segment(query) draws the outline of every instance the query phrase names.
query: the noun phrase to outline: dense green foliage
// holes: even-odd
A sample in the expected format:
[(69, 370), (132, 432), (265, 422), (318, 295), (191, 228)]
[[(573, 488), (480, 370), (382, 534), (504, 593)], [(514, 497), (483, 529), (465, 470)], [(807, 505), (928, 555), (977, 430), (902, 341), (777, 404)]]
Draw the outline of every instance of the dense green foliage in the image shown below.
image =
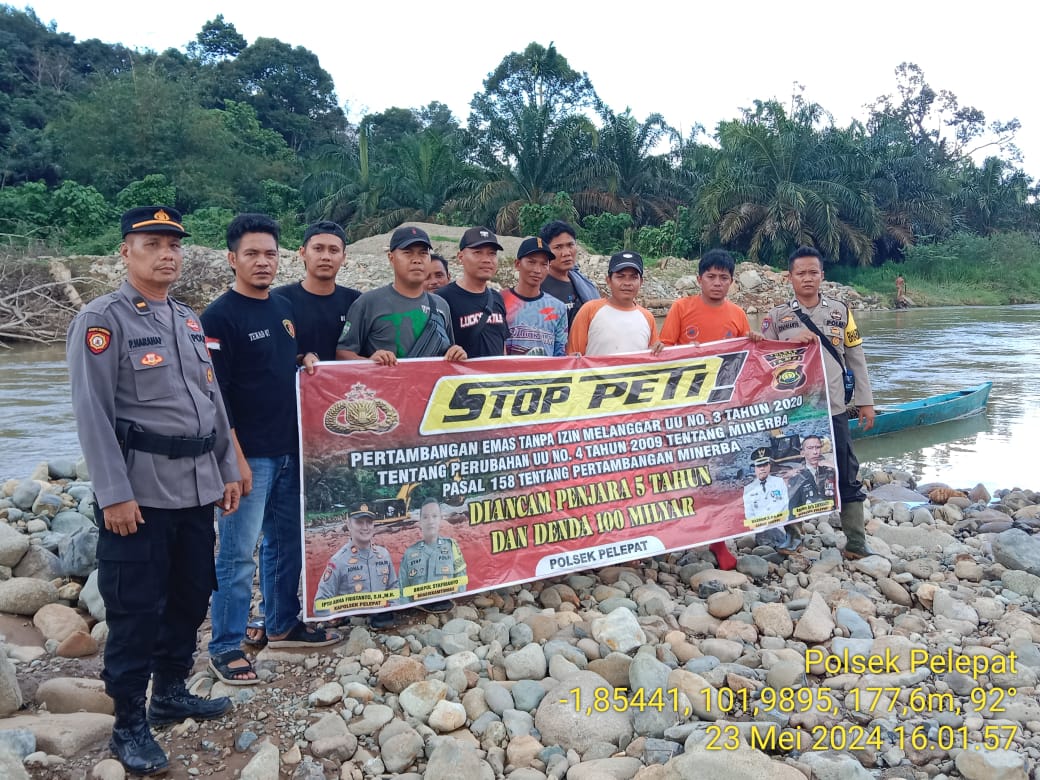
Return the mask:
[[(15, 246), (41, 244), (55, 250), (110, 251), (117, 241), (115, 219), (128, 206), (160, 201), (184, 210), (196, 243), (222, 246), (223, 226), (235, 211), (262, 210), (280, 219), (286, 246), (298, 241), (305, 222), (323, 217), (340, 221), (354, 239), (391, 229), (404, 221), (493, 225), (500, 233), (532, 235), (549, 218), (573, 221), (587, 247), (605, 253), (631, 246), (648, 257), (696, 255), (718, 245), (751, 259), (779, 264), (798, 243), (818, 246), (833, 266), (879, 270), (878, 283), (893, 275), (890, 262), (944, 267), (960, 257), (971, 237), (996, 238), (1016, 230), (1027, 247), (1040, 231), (1037, 183), (1021, 169), (1014, 141), (1018, 120), (988, 123), (983, 112), (928, 84), (919, 68), (907, 63), (897, 68), (895, 92), (873, 101), (866, 120), (839, 127), (824, 108), (796, 94), (788, 105), (766, 99), (717, 126), (709, 138), (699, 126), (685, 138), (656, 113), (641, 119), (603, 104), (587, 74), (574, 68), (554, 46), (536, 43), (506, 55), (473, 96), (465, 125), (437, 100), (418, 108), (393, 107), (349, 124), (328, 75), (312, 52), (268, 37), (249, 42), (219, 14), (180, 50), (138, 52), (92, 40), (80, 41), (40, 22), (32, 11), (0, 5), (0, 241)], [(989, 291), (981, 279), (958, 271), (953, 278)]]

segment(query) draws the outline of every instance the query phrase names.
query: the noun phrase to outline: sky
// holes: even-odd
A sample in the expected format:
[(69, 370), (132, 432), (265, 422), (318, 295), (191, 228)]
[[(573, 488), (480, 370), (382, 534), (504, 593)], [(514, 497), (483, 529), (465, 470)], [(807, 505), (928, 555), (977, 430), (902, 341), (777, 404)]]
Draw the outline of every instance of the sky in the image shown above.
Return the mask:
[(746, 0), (741, 3), (656, 2), (632, 5), (541, 0), (506, 3), (447, 0), (440, 3), (392, 0), (373, 3), (327, 2), (258, 3), (245, 0), (188, 0), (161, 6), (114, 0), (38, 0), (29, 3), (40, 19), (81, 40), (93, 38), (138, 49), (184, 48), (208, 21), (220, 13), (249, 41), (268, 36), (312, 50), (334, 80), (337, 96), (352, 119), (393, 106), (418, 107), (439, 99), (464, 122), (472, 95), (482, 89), (482, 81), (509, 52), (523, 50), (529, 42), (553, 43), (574, 69), (587, 72), (600, 97), (617, 113), (629, 106), (640, 120), (655, 111), (686, 135), (698, 123), (711, 132), (720, 120), (734, 118), (757, 98), (789, 102), (796, 82), (804, 87), (804, 97), (826, 108), (840, 126), (867, 115), (863, 107), (882, 95), (896, 93), (895, 68), (904, 61), (918, 64), (932, 88), (952, 91), (962, 104), (982, 109), (988, 120), (1018, 118), (1023, 125), (1017, 139), (1026, 172), (1040, 177), (1040, 104), (1033, 95), (1035, 26), (1028, 21), (1028, 4), (1008, 0), (928, 2), (873, 0), (869, 3)]

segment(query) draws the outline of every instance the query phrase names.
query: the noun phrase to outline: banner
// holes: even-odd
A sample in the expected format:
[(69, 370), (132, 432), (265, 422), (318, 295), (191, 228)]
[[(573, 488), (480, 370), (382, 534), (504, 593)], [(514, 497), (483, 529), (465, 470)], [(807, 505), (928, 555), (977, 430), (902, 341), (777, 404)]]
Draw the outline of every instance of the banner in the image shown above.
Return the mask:
[(300, 372), (298, 388), (302, 460), (305, 618), (312, 620), (399, 607), (703, 545), (837, 509), (828, 397), (819, 343), (798, 344), (735, 339), (708, 345), (668, 348), (656, 357), (648, 353), (594, 358), (505, 357), (453, 363), (438, 359), (405, 360), (390, 368), (363, 361), (320, 363), (314, 376)]

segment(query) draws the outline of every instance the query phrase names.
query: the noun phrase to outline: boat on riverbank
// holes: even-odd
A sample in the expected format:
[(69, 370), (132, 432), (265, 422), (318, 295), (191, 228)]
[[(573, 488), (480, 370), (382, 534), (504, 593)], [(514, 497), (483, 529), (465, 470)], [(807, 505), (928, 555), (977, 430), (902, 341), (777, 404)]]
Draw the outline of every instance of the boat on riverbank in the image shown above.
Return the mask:
[(857, 418), (850, 421), (852, 439), (881, 436), (903, 430), (946, 422), (971, 416), (984, 412), (992, 386), (991, 381), (964, 390), (932, 396), (912, 402), (875, 406), (876, 417), (874, 426), (868, 431), (861, 430)]

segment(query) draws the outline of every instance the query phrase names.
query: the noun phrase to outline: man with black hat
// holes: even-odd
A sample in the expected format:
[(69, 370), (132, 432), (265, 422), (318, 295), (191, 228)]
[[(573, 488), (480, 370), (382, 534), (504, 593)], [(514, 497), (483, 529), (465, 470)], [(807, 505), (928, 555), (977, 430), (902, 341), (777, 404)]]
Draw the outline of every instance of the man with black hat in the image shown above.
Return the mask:
[(555, 257), (540, 237), (530, 237), (523, 240), (518, 251), (515, 265), (519, 278), (515, 286), (502, 292), (510, 335), (506, 343), (506, 354), (519, 354), (561, 356), (565, 355), (568, 332), (567, 308), (561, 301), (542, 291), (541, 285), (546, 277), (551, 260)]
[(655, 318), (647, 309), (635, 303), (643, 282), (643, 261), (638, 252), (625, 249), (612, 256), (608, 264), (607, 283), (611, 296), (606, 299), (597, 299), (583, 305), (571, 324), (567, 348), (568, 354), (605, 355), (650, 350), (655, 354), (659, 353), (663, 346), (659, 339)]
[(448, 305), (439, 296), (425, 291), (424, 287), (430, 261), (431, 242), (425, 231), (418, 227), (402, 226), (392, 233), (388, 256), (395, 277), (390, 284), (362, 294), (351, 307), (337, 345), (336, 358), (340, 360), (370, 359), (382, 365), (394, 365), (399, 358), (443, 356), (447, 360), (464, 360), (467, 356), (465, 350), (455, 344)]
[(314, 353), (322, 361), (335, 360), (336, 345), (350, 307), (360, 295), (360, 291), (336, 284), (336, 278), (345, 260), (346, 234), (341, 226), (332, 221), (320, 221), (307, 227), (299, 254), (304, 264), (305, 276), (301, 281), (275, 288), (271, 293), (288, 299), (293, 308), (300, 361), (308, 353)]
[[(320, 614), (335, 610), (321, 602), (339, 596), (353, 594), (370, 594), (376, 592), (399, 591), (398, 577), (386, 547), (373, 544), (376, 516), (365, 501), (353, 506), (348, 515), (347, 528), (351, 537), (330, 558), (321, 578), (315, 596), (315, 612)], [(394, 624), (393, 612), (372, 614), (369, 620), (373, 628), (386, 628)], [(388, 599), (388, 603), (397, 599)]]
[[(106, 605), (108, 632), (102, 678), (116, 709), (110, 749), (129, 772), (149, 775), (166, 770), (169, 761), (148, 726), (220, 717), (232, 707), (229, 698), (203, 699), (188, 693), (183, 682), (192, 668), (198, 629), (204, 619), (214, 581), (214, 503), (230, 513), (238, 509), (240, 477), (226, 413), (198, 317), (188, 307), (167, 295), (183, 269), (182, 240), (186, 235), (179, 212), (167, 206), (133, 208), (123, 215), (121, 252), (128, 276), (117, 291), (92, 300), (72, 321), (67, 342), (72, 399), (80, 441), (94, 486), (98, 527), (98, 586)], [(151, 675), (152, 694), (146, 715), (144, 695)]]
[(751, 464), (754, 470), (754, 479), (744, 488), (743, 495), (745, 518), (750, 521), (757, 521), (763, 525), (785, 520), (788, 514), (788, 493), (784, 480), (771, 474), (772, 460), (768, 447), (760, 447), (752, 452)]
[(506, 311), (501, 295), (487, 284), (498, 270), (498, 251), (503, 250), (495, 234), (487, 228), (475, 227), (465, 231), (460, 241), (458, 259), (462, 267), (461, 277), (438, 290), (437, 294), (447, 302), (452, 315), (452, 327), (457, 343), (465, 350), (469, 358), (500, 356), (504, 354), (506, 340), (509, 336), (509, 329), (506, 323)]

